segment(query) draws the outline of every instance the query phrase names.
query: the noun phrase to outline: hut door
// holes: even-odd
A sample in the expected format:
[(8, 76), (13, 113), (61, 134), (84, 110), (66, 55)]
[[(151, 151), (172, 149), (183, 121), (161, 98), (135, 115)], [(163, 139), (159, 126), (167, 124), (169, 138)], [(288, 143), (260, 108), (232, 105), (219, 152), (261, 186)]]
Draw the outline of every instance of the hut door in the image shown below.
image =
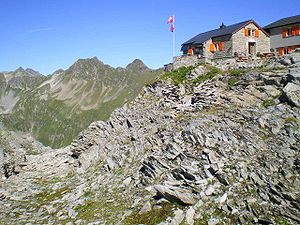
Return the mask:
[(254, 42), (249, 42), (248, 45), (248, 54), (253, 55), (255, 55), (255, 47), (256, 43)]

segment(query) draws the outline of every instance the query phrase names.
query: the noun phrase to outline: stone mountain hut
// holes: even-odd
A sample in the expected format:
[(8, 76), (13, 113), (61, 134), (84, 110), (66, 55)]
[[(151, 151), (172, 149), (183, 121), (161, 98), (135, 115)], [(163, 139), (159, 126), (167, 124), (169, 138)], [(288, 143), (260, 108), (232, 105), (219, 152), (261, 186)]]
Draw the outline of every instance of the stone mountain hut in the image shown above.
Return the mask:
[(202, 33), (199, 34), (187, 41), (182, 44), (181, 52), (182, 51), (184, 55), (198, 55), (199, 58), (204, 58), (210, 60), (229, 58), (233, 58), (237, 56), (247, 56), (255, 57), (259, 53), (268, 53), (270, 50), (270, 42), (268, 33), (261, 28), (256, 22), (252, 20), (245, 21), (228, 26), (226, 26), (223, 24), (217, 29)]

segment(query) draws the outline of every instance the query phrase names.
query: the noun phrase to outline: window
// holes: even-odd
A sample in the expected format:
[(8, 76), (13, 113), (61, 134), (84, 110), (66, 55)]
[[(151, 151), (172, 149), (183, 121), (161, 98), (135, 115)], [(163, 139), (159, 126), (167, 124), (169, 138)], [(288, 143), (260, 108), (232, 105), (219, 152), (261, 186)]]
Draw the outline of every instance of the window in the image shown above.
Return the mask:
[(216, 43), (210, 44), (210, 52), (221, 51), (225, 50), (224, 49), (224, 43), (222, 42), (218, 42)]
[(255, 29), (246, 28), (245, 31), (245, 36), (258, 37), (259, 37), (259, 30)]
[(300, 34), (300, 26), (295, 26), (291, 27), (285, 28), (282, 30), (282, 37), (285, 37), (296, 36)]
[(291, 32), (292, 36), (295, 36), (300, 34), (300, 26), (295, 26), (291, 28)]

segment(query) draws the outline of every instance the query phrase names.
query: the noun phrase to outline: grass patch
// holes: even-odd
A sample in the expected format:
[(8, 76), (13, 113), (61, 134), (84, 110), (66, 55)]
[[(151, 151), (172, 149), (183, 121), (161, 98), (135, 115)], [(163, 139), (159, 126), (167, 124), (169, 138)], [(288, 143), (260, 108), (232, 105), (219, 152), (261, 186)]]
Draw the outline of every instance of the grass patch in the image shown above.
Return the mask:
[(275, 101), (272, 99), (267, 99), (269, 100), (264, 100), (262, 104), (263, 107), (268, 107), (274, 105), (275, 105)]
[[(126, 200), (122, 199), (116, 199), (113, 201), (108, 201), (106, 197), (105, 196), (99, 197), (95, 199), (90, 199), (86, 201), (82, 204), (77, 206), (75, 209), (76, 212), (78, 212), (76, 219), (82, 219), (87, 221), (88, 222), (93, 222), (97, 220), (101, 220), (104, 224), (117, 224), (119, 221), (121, 217), (120, 217), (128, 207), (126, 207)], [(110, 197), (114, 196), (113, 192)]]
[(247, 70), (245, 69), (231, 69), (233, 70), (228, 70), (227, 72), (229, 76), (239, 77), (243, 75)]
[(285, 119), (285, 123), (292, 123), (299, 124), (299, 122), (296, 118), (292, 117), (289, 117)]
[(53, 192), (49, 191), (45, 191), (40, 193), (35, 196), (37, 201), (38, 202), (42, 204), (46, 204), (59, 198), (63, 196), (62, 195), (71, 191), (71, 188), (69, 187), (65, 187), (58, 189)]
[(174, 85), (178, 85), (183, 83), (186, 79), (187, 81), (187, 76), (191, 71), (197, 67), (198, 66), (191, 66), (187, 67), (182, 67), (172, 71), (164, 73), (162, 78), (165, 79), (171, 78)]
[(228, 80), (228, 81), (227, 84), (228, 82), (228, 87), (231, 87), (235, 85), (238, 81), (236, 80), (230, 79), (232, 80)]
[(124, 140), (123, 145), (130, 145), (131, 143), (131, 141), (125, 141)]
[(164, 203), (161, 208), (152, 209), (152, 210), (148, 212), (143, 214), (139, 214), (138, 212), (135, 212), (126, 218), (124, 222), (124, 225), (136, 225), (141, 224), (154, 225), (159, 223), (165, 221), (168, 217), (173, 215), (173, 209), (177, 207), (173, 204), (169, 203)]
[(300, 126), (295, 126), (292, 128), (295, 132), (296, 131), (300, 130)]
[(84, 192), (84, 197), (91, 197), (95, 195), (95, 193), (90, 190), (88, 190)]
[(193, 85), (204, 82), (205, 81), (211, 79), (218, 74), (222, 73), (221, 72), (221, 70), (215, 67), (211, 66), (206, 66), (210, 71), (206, 73), (199, 75), (196, 79), (195, 78), (192, 82)]

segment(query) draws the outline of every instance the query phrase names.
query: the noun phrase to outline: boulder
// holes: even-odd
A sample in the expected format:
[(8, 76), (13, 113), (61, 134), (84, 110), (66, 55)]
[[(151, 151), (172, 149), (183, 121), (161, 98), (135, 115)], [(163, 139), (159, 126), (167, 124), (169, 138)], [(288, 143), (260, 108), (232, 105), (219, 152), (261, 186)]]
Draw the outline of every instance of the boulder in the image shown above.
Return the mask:
[(290, 59), (293, 64), (300, 62), (300, 53), (296, 52), (291, 54), (291, 58)]
[(250, 81), (258, 79), (260, 74), (259, 73), (259, 72), (255, 70), (250, 70), (252, 71), (249, 71), (243, 74), (242, 79), (248, 81)]
[(175, 214), (175, 215), (172, 220), (170, 224), (171, 225), (177, 225), (181, 224), (181, 223), (184, 218), (184, 214), (183, 210), (179, 209), (177, 209), (174, 214)]
[(283, 102), (287, 102), (292, 106), (300, 107), (300, 85), (298, 85), (294, 83), (288, 83), (283, 89), (283, 93), (280, 99)]
[(297, 68), (291, 68), (289, 71), (288, 77), (289, 81), (293, 81), (293, 82), (297, 81), (295, 82), (300, 82), (300, 71), (299, 67)]
[(192, 205), (196, 203), (196, 201), (193, 197), (192, 193), (189, 190), (177, 187), (166, 185), (155, 185), (154, 187), (157, 192), (157, 197), (162, 197), (166, 199), (171, 202), (175, 202), (182, 205)]
[(195, 211), (193, 207), (189, 207), (189, 208), (186, 213), (186, 224), (189, 225), (193, 225), (194, 223), (194, 219)]
[(143, 214), (148, 212), (152, 210), (152, 206), (150, 202), (148, 200), (141, 209), (139, 213), (139, 214)]

